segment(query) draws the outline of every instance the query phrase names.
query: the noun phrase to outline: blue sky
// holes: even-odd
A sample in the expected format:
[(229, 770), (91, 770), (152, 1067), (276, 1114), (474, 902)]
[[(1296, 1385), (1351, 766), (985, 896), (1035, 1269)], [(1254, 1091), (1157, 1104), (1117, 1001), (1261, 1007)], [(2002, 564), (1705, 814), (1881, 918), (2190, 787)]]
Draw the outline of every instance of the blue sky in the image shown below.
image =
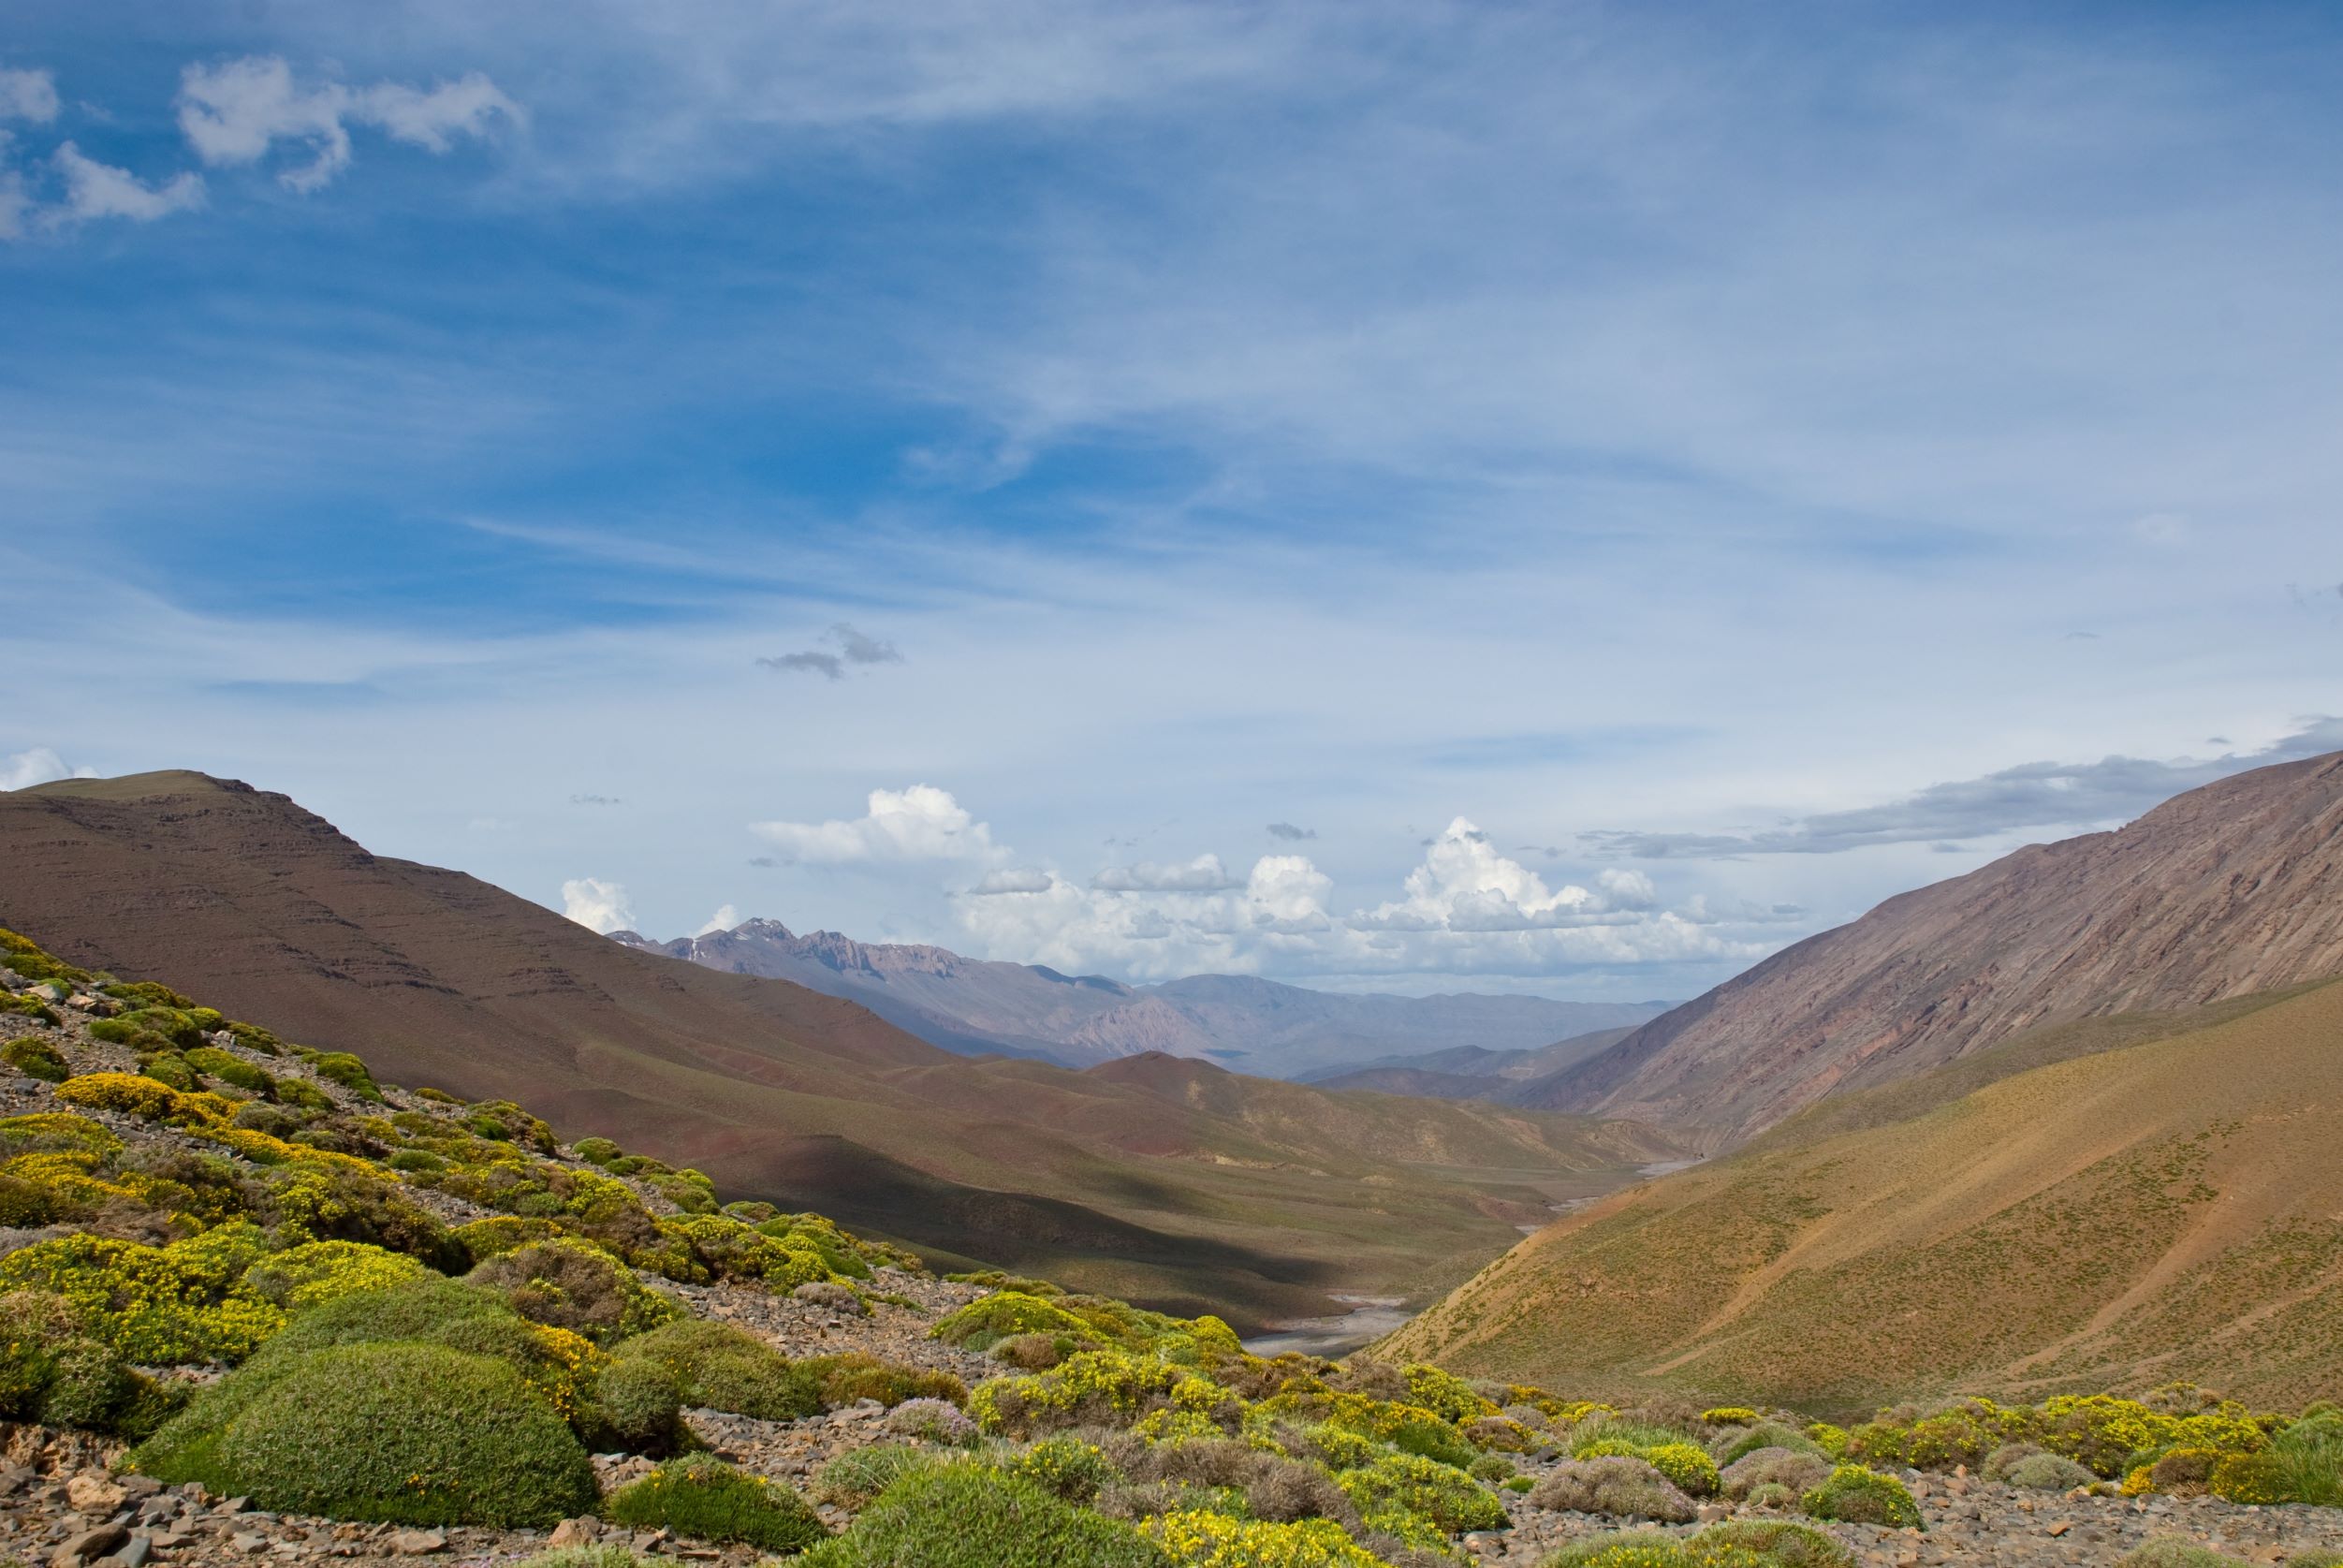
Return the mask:
[(381, 851), (461, 867), (580, 917), (674, 935), (730, 912), (1139, 978), (1232, 968), (1343, 987), (1520, 989), (1583, 997), (1683, 996), (1895, 890), (1974, 867), (2015, 843), (2116, 822), (2221, 771), (2343, 744), (2343, 377), (2342, 23), (2329, 7), (1095, 4), (454, 5), (15, 5), (0, 36), (0, 782), (190, 765), (289, 793)]

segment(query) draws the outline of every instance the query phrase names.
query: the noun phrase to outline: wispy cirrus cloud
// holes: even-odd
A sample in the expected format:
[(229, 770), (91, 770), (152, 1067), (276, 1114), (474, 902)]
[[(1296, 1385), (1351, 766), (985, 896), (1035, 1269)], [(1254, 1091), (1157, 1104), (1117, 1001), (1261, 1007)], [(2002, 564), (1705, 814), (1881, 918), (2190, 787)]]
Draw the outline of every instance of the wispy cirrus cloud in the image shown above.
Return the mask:
[(521, 110), (483, 74), (476, 71), (425, 89), (388, 81), (356, 87), (330, 81), (302, 88), (286, 59), (276, 56), (250, 56), (216, 65), (190, 64), (183, 73), (178, 103), (178, 125), (191, 146), (207, 166), (225, 167), (257, 163), (282, 143), (308, 157), (278, 172), (286, 187), (306, 194), (329, 185), (352, 161), (351, 125), (371, 126), (397, 140), (435, 153), (446, 153), (458, 139), (485, 138), (499, 120), (510, 125), (523, 121)]
[(1597, 829), (1581, 837), (1603, 851), (1643, 858), (1720, 858), (1772, 855), (1827, 855), (1882, 845), (1925, 843), (1940, 852), (1958, 852), (1967, 841), (2033, 829), (2074, 829), (2129, 820), (2179, 793), (2248, 769), (2343, 749), (2343, 719), (2321, 717), (2307, 721), (2293, 733), (2254, 752), (2167, 760), (2112, 755), (2090, 763), (2035, 762), (2001, 769), (1977, 778), (1937, 784), (1896, 800), (1857, 809), (1813, 813), (1779, 828), (1740, 834)]

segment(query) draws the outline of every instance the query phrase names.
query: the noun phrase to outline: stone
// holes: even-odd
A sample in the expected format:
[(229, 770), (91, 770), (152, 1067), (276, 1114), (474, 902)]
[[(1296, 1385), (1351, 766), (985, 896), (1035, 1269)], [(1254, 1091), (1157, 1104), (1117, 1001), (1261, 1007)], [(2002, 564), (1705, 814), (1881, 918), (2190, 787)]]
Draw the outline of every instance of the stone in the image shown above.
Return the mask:
[(237, 1551), (248, 1555), (256, 1555), (267, 1551), (271, 1544), (266, 1536), (258, 1533), (246, 1531), (235, 1533), (231, 1538), (230, 1546)]
[(72, 1477), (66, 1485), (67, 1501), (76, 1511), (93, 1515), (108, 1515), (123, 1505), (126, 1497), (125, 1488), (111, 1482), (100, 1473), (84, 1472)]
[(419, 1531), (400, 1531), (391, 1537), (390, 1545), (393, 1550), (403, 1555), (425, 1555), (445, 1550), (448, 1545), (445, 1532), (436, 1530)]
[(2047, 1527), (2046, 1533), (2054, 1538), (2065, 1535), (2072, 1527), (2071, 1521), (2059, 1520)]
[(600, 1535), (599, 1521), (590, 1517), (577, 1518), (565, 1518), (557, 1524), (549, 1538), (549, 1545), (554, 1547), (564, 1547), (590, 1545)]
[(153, 1538), (146, 1533), (136, 1533), (107, 1561), (125, 1568), (144, 1568), (154, 1553)]
[(74, 1568), (112, 1551), (128, 1539), (128, 1528), (117, 1522), (110, 1522), (72, 1534), (51, 1557), (51, 1568)]

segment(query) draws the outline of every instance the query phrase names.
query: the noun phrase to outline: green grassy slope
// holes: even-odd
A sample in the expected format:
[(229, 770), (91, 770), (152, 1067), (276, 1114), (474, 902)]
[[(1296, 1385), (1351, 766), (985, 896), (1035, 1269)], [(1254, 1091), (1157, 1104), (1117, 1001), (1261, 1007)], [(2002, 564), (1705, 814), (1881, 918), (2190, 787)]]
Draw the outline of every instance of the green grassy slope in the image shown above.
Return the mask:
[(1434, 1357), (1459, 1370), (1622, 1385), (1651, 1383), (1838, 1410), (1950, 1389), (2024, 1396), (2087, 1388), (2140, 1389), (2186, 1377), (2251, 1399), (2312, 1399), (2343, 1385), (2343, 983), (2232, 1004), (2196, 1018), (2114, 1019), (2031, 1037), (1930, 1077), (1824, 1106), (1735, 1155), (1623, 1194), (1531, 1238), (1389, 1341), (1394, 1353)]

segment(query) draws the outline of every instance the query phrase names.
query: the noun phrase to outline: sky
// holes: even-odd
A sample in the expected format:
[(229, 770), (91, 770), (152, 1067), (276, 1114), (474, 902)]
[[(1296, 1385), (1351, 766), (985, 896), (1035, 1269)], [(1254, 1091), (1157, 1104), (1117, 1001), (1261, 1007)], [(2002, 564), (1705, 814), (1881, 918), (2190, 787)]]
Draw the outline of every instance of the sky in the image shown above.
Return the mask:
[(0, 786), (183, 766), (287, 793), (378, 852), (458, 867), (593, 925), (670, 937), (753, 916), (1138, 980), (1225, 970), (1344, 989), (1680, 999), (1904, 887), (1972, 870), (2017, 844), (2112, 826), (2225, 772), (2343, 747), (2343, 13), (2315, 5), (1679, 6), (1071, 0), (295, 5), (12, 0), (0, 37)]

